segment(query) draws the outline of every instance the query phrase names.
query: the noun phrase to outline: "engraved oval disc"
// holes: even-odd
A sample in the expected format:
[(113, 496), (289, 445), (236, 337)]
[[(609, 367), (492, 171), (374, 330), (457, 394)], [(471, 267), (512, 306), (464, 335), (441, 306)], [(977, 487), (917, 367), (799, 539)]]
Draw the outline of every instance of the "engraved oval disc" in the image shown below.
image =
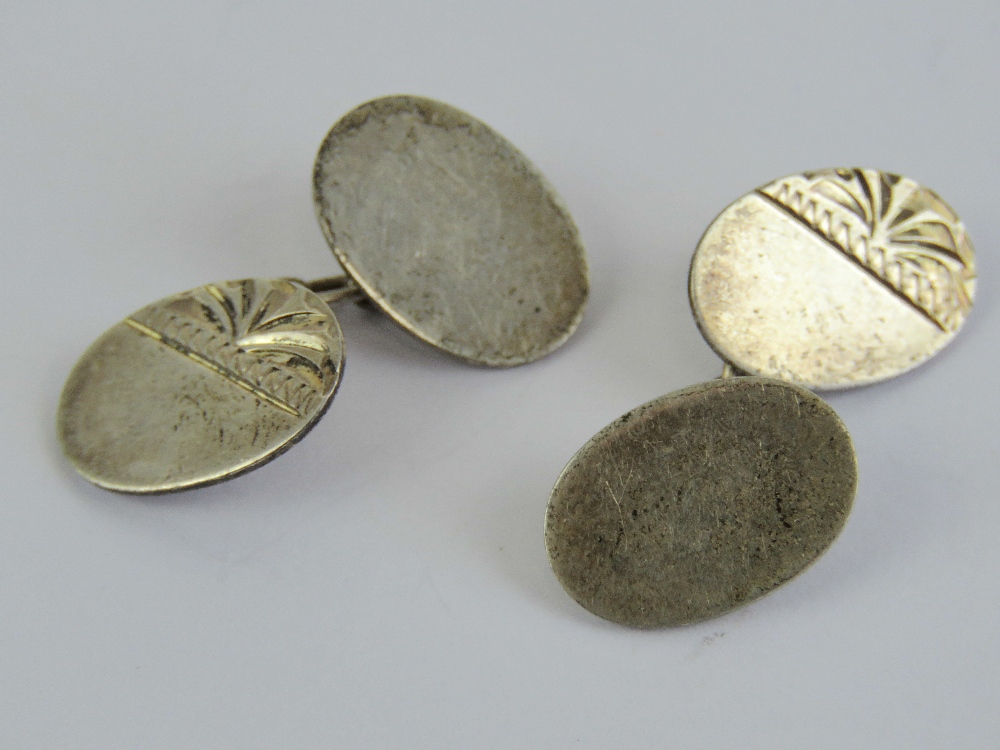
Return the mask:
[(546, 515), (545, 540), (553, 570), (568, 593), (585, 608), (604, 619), (636, 627), (672, 626), (714, 618), (757, 599), (804, 570), (829, 547), (845, 523), (855, 496), (857, 473), (854, 450), (848, 432), (831, 407), (807, 390), (779, 381), (751, 376), (715, 380), (657, 398), (620, 418), (593, 437), (566, 466), (553, 491)]
[(278, 456), (302, 437), (325, 412), (340, 381), (344, 357), (343, 337), (338, 323), (327, 304), (306, 288), (290, 281), (253, 279), (208, 285), (152, 303), (105, 332), (83, 355), (67, 378), (58, 409), (58, 433), (66, 456), (84, 477), (105, 489), (133, 493), (163, 493), (215, 483), (250, 470)]
[(574, 222), (551, 186), (527, 158), (494, 130), (467, 114), (440, 102), (411, 96), (391, 96), (372, 101), (355, 108), (334, 125), (319, 149), (314, 172), (314, 199), (320, 225), (338, 260), (376, 305), (413, 335), (451, 354), (473, 363), (499, 367), (524, 364), (552, 352), (573, 333), (582, 316), (588, 292), (588, 272), (584, 249)]
[(972, 306), (976, 276), (973, 247), (957, 214), (932, 191), (903, 176), (858, 168), (809, 172), (777, 180), (741, 198), (726, 209), (707, 230), (694, 255), (688, 280), (692, 307), (703, 336), (722, 358), (743, 372), (786, 380), (817, 390), (853, 387), (894, 377), (932, 357), (956, 335)]

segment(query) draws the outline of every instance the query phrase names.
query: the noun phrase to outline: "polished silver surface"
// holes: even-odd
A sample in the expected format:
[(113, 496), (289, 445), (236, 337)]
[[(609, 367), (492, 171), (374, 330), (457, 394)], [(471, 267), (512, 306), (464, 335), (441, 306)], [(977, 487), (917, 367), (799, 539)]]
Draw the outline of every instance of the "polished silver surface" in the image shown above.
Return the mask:
[(744, 372), (791, 381), (815, 390), (854, 387), (894, 377), (926, 361), (954, 338), (972, 308), (976, 276), (973, 247), (959, 218), (934, 192), (900, 175), (859, 168), (812, 171), (780, 179), (746, 195), (727, 208), (705, 232), (692, 261), (689, 286), (693, 313), (706, 340), (725, 361)]
[(414, 335), (440, 349), (473, 363), (501, 367), (524, 364), (550, 353), (570, 336), (580, 322), (588, 293), (587, 263), (579, 234), (566, 208), (540, 172), (508, 141), (472, 116), (434, 100), (409, 96), (392, 96), (371, 101), (351, 111), (333, 126), (319, 150), (314, 171), (314, 198), (320, 225), (338, 260), (376, 306)]
[(343, 368), (344, 350), (341, 328), (328, 306), (312, 291), (293, 281), (254, 279), (206, 285), (144, 307), (107, 331), (85, 352), (68, 377), (58, 408), (58, 434), (67, 458), (86, 479), (106, 489), (132, 493), (164, 493), (215, 483), (243, 473), (276, 457), (304, 436), (326, 409), (337, 388)]

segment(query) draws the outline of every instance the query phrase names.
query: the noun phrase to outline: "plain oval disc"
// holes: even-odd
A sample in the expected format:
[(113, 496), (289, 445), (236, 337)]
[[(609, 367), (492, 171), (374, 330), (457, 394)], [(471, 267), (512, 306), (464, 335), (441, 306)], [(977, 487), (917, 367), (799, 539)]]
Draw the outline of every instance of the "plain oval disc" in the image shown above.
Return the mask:
[(333, 126), (320, 148), (314, 170), (314, 198), (320, 225), (338, 260), (369, 297), (371, 301), (412, 334), (438, 348), (473, 363), (500, 367), (524, 364), (552, 352), (570, 336), (580, 322), (588, 293), (588, 272), (584, 250), (576, 226), (554, 190), (536, 168), (506, 139), (470, 115), (436, 101), (406, 95), (376, 99), (350, 112)]
[(631, 411), (598, 433), (581, 449), (564, 470), (553, 491), (546, 515), (545, 540), (552, 567), (567, 592), (586, 609), (607, 620), (636, 627), (672, 626), (714, 618), (757, 599), (801, 572), (826, 550), (844, 526), (857, 488), (856, 458), (848, 432), (833, 410), (810, 391), (783, 382), (751, 376), (716, 380), (660, 397)]
[(694, 315), (706, 340), (724, 360), (746, 373), (787, 380), (816, 390), (852, 387), (895, 377), (930, 358), (956, 336), (972, 306), (976, 276), (973, 247), (957, 214), (932, 191), (902, 176), (868, 169), (835, 169), (792, 175), (759, 188), (730, 205), (708, 229), (695, 252), (690, 271), (689, 289)]
[(163, 493), (215, 483), (250, 470), (278, 456), (302, 437), (324, 413), (340, 381), (344, 358), (343, 334), (335, 317), (323, 300), (301, 285), (286, 280), (245, 280), (208, 285), (164, 299), (140, 310), (105, 332), (77, 362), (64, 387), (58, 410), (58, 433), (66, 456), (85, 478), (106, 489), (132, 493)]

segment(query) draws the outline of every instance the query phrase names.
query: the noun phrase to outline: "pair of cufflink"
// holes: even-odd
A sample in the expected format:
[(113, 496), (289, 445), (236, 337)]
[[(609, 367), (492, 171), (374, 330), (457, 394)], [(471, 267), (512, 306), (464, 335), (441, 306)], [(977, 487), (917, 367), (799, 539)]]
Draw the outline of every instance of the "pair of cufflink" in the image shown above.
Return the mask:
[[(863, 385), (893, 377), (929, 359), (956, 335), (971, 307), (975, 285), (974, 252), (959, 218), (935, 193), (903, 177), (867, 169), (835, 169), (795, 175), (766, 185), (733, 203), (710, 226), (694, 253), (689, 282), (692, 311), (705, 338), (726, 364), (722, 378), (660, 397), (635, 409), (599, 432), (569, 463), (552, 492), (545, 520), (545, 541), (554, 571), (569, 594), (590, 611), (612, 621), (643, 628), (685, 623), (715, 617), (760, 597), (805, 569), (832, 543), (847, 519), (857, 484), (856, 459), (849, 435), (834, 411), (811, 391)], [(343, 335), (330, 305), (354, 299), (382, 311), (418, 339), (469, 362), (494, 368), (526, 364), (555, 350), (573, 333), (582, 318), (590, 281), (580, 233), (550, 184), (515, 147), (480, 121), (443, 103), (398, 95), (361, 104), (334, 125), (319, 150), (312, 179), (318, 222), (346, 275), (309, 282), (293, 279), (253, 279), (211, 284), (147, 305), (104, 333), (76, 363), (61, 394), (57, 430), (66, 456), (83, 477), (108, 490), (146, 495), (206, 486), (245, 473), (278, 456), (301, 439), (326, 411), (339, 385), (344, 364)]]

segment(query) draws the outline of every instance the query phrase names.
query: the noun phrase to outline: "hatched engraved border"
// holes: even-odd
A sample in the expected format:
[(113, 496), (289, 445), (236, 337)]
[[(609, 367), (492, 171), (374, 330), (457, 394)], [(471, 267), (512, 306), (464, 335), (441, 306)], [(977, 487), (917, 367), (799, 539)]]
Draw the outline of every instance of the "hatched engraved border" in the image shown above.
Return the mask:
[(862, 169), (840, 169), (789, 176), (756, 190), (756, 194), (801, 224), (838, 250), (900, 299), (944, 332), (957, 330), (971, 308), (972, 247), (959, 220), (933, 192), (897, 175)]

